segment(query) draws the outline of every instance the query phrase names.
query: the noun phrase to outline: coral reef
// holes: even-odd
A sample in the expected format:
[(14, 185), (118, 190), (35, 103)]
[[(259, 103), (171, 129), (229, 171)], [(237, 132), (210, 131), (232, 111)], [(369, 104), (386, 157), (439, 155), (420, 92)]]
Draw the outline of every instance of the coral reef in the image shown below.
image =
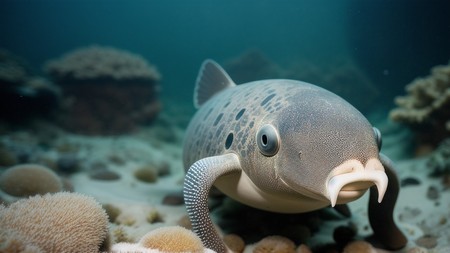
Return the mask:
[(427, 167), (430, 168), (431, 172), (431, 176), (437, 176), (450, 175), (450, 138), (448, 138), (441, 142), (441, 143), (436, 150), (432, 153), (430, 155), (427, 161)]
[[(11, 247), (20, 238), (21, 247), (25, 248), (30, 247), (34, 249), (39, 249), (43, 252), (99, 252), (106, 239), (108, 223), (108, 219), (105, 212), (97, 202), (92, 198), (80, 194), (63, 192), (61, 193), (40, 195), (18, 201), (6, 207), (0, 205), (0, 247)], [(40, 250), (31, 251), (28, 252), (40, 252)]]
[(53, 171), (46, 167), (35, 164), (21, 164), (12, 167), (3, 172), (0, 176), (0, 189), (10, 195), (17, 197), (26, 197), (39, 194), (54, 193), (63, 190), (63, 184), (59, 177)]
[(0, 120), (8, 123), (15, 122), (21, 123), (29, 119), (37, 117), (48, 117), (58, 106), (60, 97), (60, 92), (58, 88), (44, 78), (33, 75), (26, 61), (6, 50), (0, 48)]
[(110, 47), (92, 46), (75, 50), (55, 60), (49, 61), (43, 68), (62, 89), (64, 97), (64, 111), (61, 115), (61, 125), (68, 130), (78, 133), (93, 135), (110, 135), (126, 133), (132, 131), (140, 124), (147, 124), (154, 120), (161, 108), (161, 104), (158, 98), (160, 73), (143, 58), (135, 54)]
[(418, 78), (406, 86), (407, 95), (398, 97), (394, 100), (398, 107), (392, 110), (389, 116), (394, 121), (403, 123), (409, 126), (416, 133), (418, 145), (429, 145), (434, 147), (445, 138), (450, 137), (450, 64), (443, 66), (436, 66), (432, 68), (429, 76), (422, 78)]

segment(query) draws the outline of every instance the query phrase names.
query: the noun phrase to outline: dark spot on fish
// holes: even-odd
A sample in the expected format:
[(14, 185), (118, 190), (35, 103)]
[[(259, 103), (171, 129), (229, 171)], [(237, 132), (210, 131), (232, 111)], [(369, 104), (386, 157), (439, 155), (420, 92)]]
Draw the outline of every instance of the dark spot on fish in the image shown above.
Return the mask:
[(225, 146), (226, 149), (229, 149), (231, 146), (233, 142), (233, 133), (229, 133), (226, 139)]
[(223, 116), (223, 113), (220, 113), (216, 119), (213, 125), (213, 126), (217, 126), (217, 125), (220, 121)]
[(236, 114), (235, 120), (239, 120), (241, 118), (245, 111), (245, 107), (244, 109), (241, 109), (237, 115)]
[(259, 105), (263, 106), (269, 102), (275, 95), (276, 94), (272, 94), (268, 96), (261, 102), (261, 104)]
[(249, 123), (249, 127), (252, 128), (253, 128), (254, 124), (254, 121), (252, 121)]
[(229, 100), (224, 106), (223, 108), (226, 108), (231, 102)]
[(245, 156), (247, 155), (245, 150), (241, 150), (240, 154), (242, 158), (243, 157), (247, 157)]

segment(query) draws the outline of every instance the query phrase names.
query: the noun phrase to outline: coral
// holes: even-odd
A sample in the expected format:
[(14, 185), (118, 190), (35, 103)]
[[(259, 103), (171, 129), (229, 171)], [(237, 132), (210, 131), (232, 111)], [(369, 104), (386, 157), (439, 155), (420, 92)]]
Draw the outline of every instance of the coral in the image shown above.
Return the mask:
[(345, 246), (344, 250), (343, 248), (343, 253), (376, 253), (376, 251), (370, 243), (363, 241), (354, 241)]
[(177, 226), (173, 226), (171, 227), (162, 227), (149, 232), (140, 239), (139, 245), (149, 249), (156, 249), (162, 252), (168, 252), (172, 253), (185, 252), (197, 253), (204, 252), (204, 247), (200, 239), (196, 234), (191, 231), (181, 227)]
[(269, 236), (264, 238), (256, 244), (253, 250), (253, 253), (295, 253), (296, 249), (296, 246), (294, 242), (293, 242), (289, 239), (285, 237), (279, 236)]
[(126, 133), (132, 131), (140, 124), (147, 124), (152, 122), (161, 109), (161, 104), (158, 100), (160, 75), (156, 69), (140, 56), (126, 51), (108, 47), (92, 46), (73, 51), (56, 60), (49, 61), (44, 68), (45, 70), (62, 89), (64, 97), (64, 111), (60, 116), (60, 124), (65, 128), (77, 133), (96, 135), (110, 135)]
[(0, 120), (6, 120), (6, 122), (22, 123), (28, 119), (40, 116), (49, 116), (59, 104), (59, 89), (46, 79), (37, 76), (33, 76), (26, 62), (19, 57), (5, 50), (0, 49)]
[(113, 245), (110, 252), (113, 253), (158, 253), (158, 251), (147, 249), (137, 244), (122, 242)]
[(450, 175), (450, 138), (448, 138), (441, 142), (441, 143), (436, 150), (432, 153), (430, 155), (426, 163), (428, 168), (431, 170), (431, 176), (435, 176)]
[(100, 204), (96, 202), (93, 198), (74, 193), (63, 193), (40, 195), (17, 201), (7, 207), (0, 206), (0, 231), (9, 231), (13, 237), (6, 235), (3, 240), (11, 240), (20, 236), (22, 245), (29, 245), (37, 247), (44, 252), (99, 252), (100, 247), (106, 238), (108, 223), (108, 219)]
[(223, 237), (223, 240), (226, 246), (234, 253), (241, 253), (244, 251), (245, 247), (245, 243), (243, 239), (239, 236), (234, 234), (228, 234)]
[(133, 239), (129, 237), (125, 230), (122, 226), (117, 226), (112, 232), (113, 238), (114, 236), (114, 241), (120, 243), (130, 243), (134, 241)]
[(152, 166), (144, 166), (142, 167), (137, 169), (134, 173), (135, 178), (136, 178), (140, 181), (148, 183), (155, 183), (158, 179), (158, 173), (156, 169)]
[(50, 169), (36, 164), (21, 164), (12, 167), (3, 172), (0, 177), (0, 189), (13, 196), (20, 197), (25, 197), (34, 195), (58, 192), (63, 190), (63, 185), (59, 177)]
[(431, 69), (431, 75), (423, 78), (418, 78), (406, 86), (407, 95), (398, 97), (394, 100), (398, 107), (392, 110), (389, 116), (394, 121), (403, 123), (409, 126), (412, 130), (416, 132), (419, 144), (425, 144), (435, 146), (445, 138), (450, 137), (450, 64), (443, 66), (436, 66)]
[(9, 230), (0, 230), (0, 252), (11, 253), (45, 253), (40, 248), (36, 246), (31, 244), (27, 244), (26, 239), (27, 238), (24, 238), (20, 235), (13, 231)]
[(76, 82), (80, 80), (112, 79), (117, 81), (130, 80), (160, 80), (160, 73), (144, 59), (140, 56), (123, 50), (119, 50), (112, 47), (96, 46), (91, 46), (84, 48), (78, 49), (66, 54), (59, 59), (49, 61), (43, 69), (52, 76), (56, 81), (64, 83), (70, 80)]
[(312, 253), (311, 249), (306, 245), (304, 244), (302, 244), (297, 248), (296, 253)]
[(151, 209), (147, 214), (146, 218), (147, 222), (151, 223), (151, 224), (155, 223), (162, 222), (164, 221), (162, 216), (160, 212), (159, 211), (155, 209)]

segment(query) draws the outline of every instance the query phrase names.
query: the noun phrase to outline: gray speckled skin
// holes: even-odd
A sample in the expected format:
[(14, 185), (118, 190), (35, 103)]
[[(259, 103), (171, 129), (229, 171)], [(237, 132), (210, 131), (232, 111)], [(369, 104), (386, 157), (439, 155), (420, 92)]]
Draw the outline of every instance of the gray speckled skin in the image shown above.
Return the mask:
[[(207, 196), (209, 189), (213, 184), (230, 197), (249, 205), (262, 209), (279, 212), (292, 213), (306, 212), (330, 205), (330, 180), (336, 175), (354, 171), (377, 171), (377, 176), (388, 178), (384, 173), (384, 169), (391, 171), (392, 167), (380, 158), (376, 138), (372, 127), (362, 114), (340, 97), (324, 89), (304, 82), (289, 80), (263, 80), (225, 88), (219, 91), (202, 105), (189, 124), (184, 143), (183, 161), (187, 172), (185, 183), (185, 200), (194, 229), (207, 247), (219, 252), (227, 251), (214, 229), (209, 217), (207, 207)], [(381, 211), (389, 213), (383, 219), (394, 224), (387, 229), (377, 229), (376, 234), (387, 248), (402, 248), (407, 241), (392, 221), (392, 214), (396, 199), (396, 192), (390, 193), (388, 188), (386, 194), (395, 195), (389, 208)], [(279, 139), (279, 149), (274, 156), (266, 156), (261, 153), (256, 142), (257, 133), (262, 126), (267, 124), (273, 126), (277, 131)], [(351, 179), (339, 193), (337, 200), (338, 204), (346, 203), (360, 197), (376, 180), (362, 179)], [(202, 68), (216, 68), (214, 64), (206, 62)], [(394, 239), (384, 240), (392, 235), (398, 236)], [(376, 200), (377, 191), (374, 191), (372, 199)], [(215, 80), (222, 82), (227, 76)], [(200, 76), (209, 74), (201, 71)]]

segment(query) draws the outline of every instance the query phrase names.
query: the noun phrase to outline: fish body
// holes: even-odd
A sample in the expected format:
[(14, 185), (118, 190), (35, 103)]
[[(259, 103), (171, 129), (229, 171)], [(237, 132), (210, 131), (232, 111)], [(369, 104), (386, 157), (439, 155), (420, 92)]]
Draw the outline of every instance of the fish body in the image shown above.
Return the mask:
[[(209, 225), (210, 221), (207, 211), (198, 203), (207, 201), (207, 191), (214, 185), (227, 195), (247, 205), (266, 210), (285, 213), (300, 213), (318, 209), (331, 205), (344, 204), (359, 198), (370, 188), (374, 189), (375, 201), (381, 202), (388, 188), (390, 168), (385, 169), (387, 162), (379, 152), (381, 143), (380, 135), (360, 112), (339, 96), (315, 85), (299, 81), (282, 79), (264, 80), (236, 85), (221, 67), (213, 61), (208, 60), (203, 63), (197, 81), (194, 97), (194, 103), (199, 109), (192, 119), (187, 129), (183, 149), (183, 161), (187, 173), (185, 181), (184, 192), (189, 215), (197, 232), (206, 245), (219, 252), (226, 252), (226, 248)], [(398, 233), (395, 223), (393, 228), (388, 228)], [(387, 245), (392, 248), (398, 245)]]

